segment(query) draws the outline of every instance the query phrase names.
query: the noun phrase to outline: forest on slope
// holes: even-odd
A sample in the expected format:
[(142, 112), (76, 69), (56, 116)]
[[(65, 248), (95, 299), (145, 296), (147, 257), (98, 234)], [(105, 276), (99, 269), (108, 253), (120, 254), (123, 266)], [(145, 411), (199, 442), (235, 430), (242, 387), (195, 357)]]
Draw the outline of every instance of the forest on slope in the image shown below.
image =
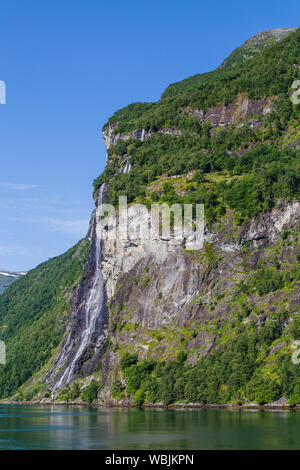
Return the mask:
[(6, 397), (14, 392), (44, 366), (51, 357), (62, 339), (68, 319), (71, 303), (70, 293), (82, 275), (90, 243), (84, 241), (79, 243), (64, 254), (43, 263), (23, 277), (10, 285), (0, 297), (0, 340), (5, 342), (6, 348), (6, 364), (0, 366), (0, 397)]
[[(95, 180), (95, 190), (104, 182), (109, 183), (111, 203), (117, 204), (119, 195), (126, 194), (129, 202), (140, 202), (150, 206), (152, 202), (185, 203), (204, 203), (208, 220), (212, 222), (225, 213), (226, 208), (236, 210), (241, 218), (252, 217), (263, 211), (271, 209), (279, 198), (289, 199), (299, 196), (300, 182), (300, 162), (299, 145), (292, 145), (300, 139), (299, 118), (299, 105), (293, 104), (290, 98), (294, 81), (299, 78), (300, 56), (300, 28), (280, 41), (265, 48), (252, 60), (206, 74), (194, 77), (169, 87), (157, 103), (141, 103), (133, 104), (115, 113), (107, 125), (113, 126), (113, 135), (121, 134), (117, 144), (108, 149), (108, 163), (103, 174)], [(212, 114), (218, 112), (217, 106), (227, 107), (239, 97), (242, 104), (244, 97), (255, 102), (261, 100), (270, 107), (265, 114), (261, 111), (259, 115), (248, 115), (238, 121), (213, 126), (210, 118), (202, 120), (203, 113)], [(135, 138), (121, 139), (123, 134), (127, 134), (137, 129), (151, 130), (153, 134), (144, 141)], [(194, 170), (198, 171), (191, 180), (173, 181), (164, 176), (184, 175)], [(120, 174), (119, 169), (127, 158), (132, 167), (130, 173)], [(180, 134), (170, 135), (165, 133), (165, 129), (176, 130)]]

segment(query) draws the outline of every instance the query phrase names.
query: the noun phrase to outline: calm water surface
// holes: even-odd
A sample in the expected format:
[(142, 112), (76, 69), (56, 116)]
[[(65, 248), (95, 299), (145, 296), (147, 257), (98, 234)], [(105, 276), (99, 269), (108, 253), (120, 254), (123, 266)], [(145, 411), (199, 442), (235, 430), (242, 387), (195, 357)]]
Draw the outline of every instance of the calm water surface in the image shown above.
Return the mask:
[(0, 449), (143, 449), (300, 449), (300, 412), (284, 411), (195, 410), (169, 410), (107, 409), (65, 406), (24, 406), (0, 405)]

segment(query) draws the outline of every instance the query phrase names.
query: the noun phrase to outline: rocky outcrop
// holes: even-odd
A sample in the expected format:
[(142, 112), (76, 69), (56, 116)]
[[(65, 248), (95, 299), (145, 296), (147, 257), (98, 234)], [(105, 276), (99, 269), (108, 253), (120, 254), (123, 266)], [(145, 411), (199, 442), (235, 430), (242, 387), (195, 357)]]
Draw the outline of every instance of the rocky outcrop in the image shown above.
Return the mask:
[(102, 133), (105, 144), (107, 150), (117, 144), (118, 141), (120, 137), (120, 134), (115, 134), (115, 130), (119, 124), (116, 122), (112, 124), (108, 123), (103, 129)]
[(182, 135), (182, 131), (175, 128), (174, 127), (170, 128), (164, 128), (157, 130), (148, 129), (150, 130), (138, 129), (131, 132), (122, 134), (114, 132), (118, 126), (118, 123), (108, 124), (103, 130), (103, 136), (107, 149), (113, 147), (120, 141), (127, 141), (130, 139), (137, 139), (143, 141), (158, 132), (162, 134), (178, 136)]
[(238, 127), (248, 124), (251, 128), (255, 128), (259, 126), (262, 119), (254, 116), (260, 115), (264, 116), (271, 112), (274, 103), (274, 99), (269, 99), (263, 98), (255, 100), (241, 94), (237, 98), (234, 102), (227, 104), (220, 104), (212, 107), (206, 112), (200, 109), (194, 109), (186, 107), (182, 108), (182, 112), (191, 116), (199, 118), (201, 124), (210, 123), (211, 126), (215, 127), (219, 126), (224, 127), (231, 125), (235, 125)]
[(280, 28), (262, 32), (248, 39), (239, 47), (232, 52), (229, 57), (224, 60), (219, 69), (225, 68), (230, 69), (230, 67), (235, 68), (238, 63), (249, 61), (259, 54), (261, 50), (283, 39), (291, 33), (296, 31), (296, 28)]
[(261, 32), (254, 36), (246, 40), (241, 47), (263, 48), (268, 47), (271, 43), (279, 41), (292, 32), (295, 32), (297, 28), (279, 28), (275, 29), (269, 30)]
[[(176, 238), (176, 234), (172, 233), (169, 239), (165, 239), (160, 236), (157, 229), (148, 240), (144, 239), (143, 227), (149, 226), (150, 220), (150, 214), (143, 206), (131, 205), (128, 212), (128, 230), (130, 239), (120, 240), (116, 235), (117, 229), (112, 229), (115, 223), (107, 221), (106, 229), (102, 230), (103, 248), (102, 271), (108, 300), (114, 295), (117, 283), (120, 277), (128, 273), (143, 260), (148, 259), (163, 267), (165, 263), (170, 266), (173, 255), (179, 263), (176, 269), (177, 273), (185, 272), (188, 268), (182, 266), (178, 267), (186, 258), (183, 254), (183, 249), (186, 243), (186, 238)], [(224, 253), (238, 252), (245, 243), (251, 242), (255, 248), (263, 241), (274, 242), (283, 231), (296, 224), (300, 224), (300, 201), (291, 202), (279, 202), (275, 209), (265, 214), (261, 215), (239, 227), (235, 226), (230, 213), (212, 230), (206, 227), (204, 233), (204, 245), (208, 243), (213, 245), (216, 250)], [(162, 277), (168, 285), (172, 277), (172, 268), (170, 273)], [(178, 290), (174, 288), (175, 293)]]
[[(236, 125), (237, 128), (247, 124), (253, 129), (260, 126), (263, 117), (271, 112), (274, 104), (275, 98), (250, 99), (246, 95), (240, 94), (233, 103), (221, 104), (211, 107), (205, 112), (200, 109), (195, 109), (188, 107), (181, 108), (181, 113), (198, 118), (202, 124), (208, 123), (213, 127), (227, 127), (230, 125)], [(130, 139), (137, 139), (143, 141), (158, 132), (167, 135), (179, 136), (183, 134), (181, 130), (174, 127), (170, 128), (163, 128), (158, 130), (148, 129), (150, 130), (141, 129), (137, 129), (131, 132), (122, 134), (117, 132), (118, 122), (115, 122), (104, 127), (103, 132), (103, 136), (107, 149), (114, 147), (120, 141), (127, 141)]]

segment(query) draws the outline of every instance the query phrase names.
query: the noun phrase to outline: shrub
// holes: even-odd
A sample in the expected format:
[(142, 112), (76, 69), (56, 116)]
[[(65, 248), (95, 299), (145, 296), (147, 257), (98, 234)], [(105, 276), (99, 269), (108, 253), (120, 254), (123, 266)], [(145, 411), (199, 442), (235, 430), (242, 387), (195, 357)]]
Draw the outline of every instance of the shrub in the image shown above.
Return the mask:
[(138, 359), (138, 355), (136, 354), (131, 354), (127, 352), (125, 352), (120, 361), (120, 367), (123, 372), (124, 370), (132, 365), (136, 364)]
[(145, 396), (146, 398), (145, 392), (140, 389), (136, 391), (134, 395), (134, 404), (138, 406), (141, 406), (145, 401)]
[(88, 387), (85, 388), (81, 394), (81, 397), (84, 402), (91, 403), (97, 399), (98, 392), (99, 390), (99, 386), (95, 380), (92, 380)]
[(263, 327), (260, 333), (260, 338), (263, 343), (267, 345), (271, 345), (273, 341), (281, 336), (282, 331), (282, 327), (281, 323), (279, 319), (277, 319), (272, 321), (268, 321)]
[(165, 406), (166, 406), (172, 403), (173, 401), (173, 397), (172, 393), (170, 389), (165, 389), (162, 394), (162, 401)]
[(123, 398), (124, 394), (124, 387), (121, 382), (120, 380), (117, 380), (113, 381), (110, 391), (111, 397), (117, 400), (121, 400)]
[(277, 271), (273, 268), (261, 268), (256, 271), (252, 277), (253, 282), (256, 289), (259, 295), (262, 296), (270, 292), (272, 292), (283, 287), (284, 283), (283, 277), (281, 273)]
[(270, 403), (280, 398), (282, 394), (282, 390), (279, 383), (274, 380), (265, 378), (258, 376), (252, 378), (247, 387), (248, 396), (250, 400), (255, 400), (259, 404)]
[(185, 362), (187, 358), (187, 353), (185, 351), (181, 350), (179, 352), (178, 350), (177, 356), (177, 360), (179, 363), (179, 364), (183, 365)]
[(298, 315), (296, 316), (295, 316), (292, 322), (290, 327), (290, 331), (292, 336), (295, 340), (299, 340), (300, 338), (300, 316)]
[(70, 400), (74, 400), (80, 396), (80, 387), (78, 383), (74, 383), (70, 391), (69, 398), (70, 396)]
[(295, 406), (295, 405), (300, 403), (300, 383), (299, 383), (295, 385), (292, 395), (290, 397), (288, 402), (291, 406)]

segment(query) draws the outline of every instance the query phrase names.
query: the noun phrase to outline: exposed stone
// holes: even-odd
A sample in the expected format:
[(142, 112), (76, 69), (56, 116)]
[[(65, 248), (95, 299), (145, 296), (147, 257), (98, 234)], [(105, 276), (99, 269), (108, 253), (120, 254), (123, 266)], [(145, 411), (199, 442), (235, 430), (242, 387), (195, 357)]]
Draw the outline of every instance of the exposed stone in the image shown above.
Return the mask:
[(210, 107), (206, 113), (200, 109), (193, 109), (188, 107), (182, 108), (182, 112), (191, 116), (198, 117), (202, 124), (209, 123), (214, 127), (220, 126), (223, 127), (227, 127), (230, 125), (236, 125), (240, 127), (247, 123), (251, 128), (255, 128), (260, 125), (261, 119), (246, 119), (258, 115), (264, 116), (271, 112), (274, 103), (274, 99), (267, 98), (263, 98), (255, 100), (249, 98), (243, 94), (239, 94), (234, 102), (226, 104), (221, 104)]
[(131, 132), (122, 134), (114, 132), (117, 127), (118, 123), (111, 124), (113, 125), (108, 124), (103, 131), (103, 135), (107, 149), (113, 147), (120, 141), (127, 141), (130, 139), (137, 139), (143, 141), (150, 137), (154, 134), (158, 132), (162, 134), (169, 135), (179, 136), (183, 134), (181, 130), (174, 128), (176, 127), (168, 128), (164, 128), (157, 130), (148, 129), (150, 130), (138, 129)]

